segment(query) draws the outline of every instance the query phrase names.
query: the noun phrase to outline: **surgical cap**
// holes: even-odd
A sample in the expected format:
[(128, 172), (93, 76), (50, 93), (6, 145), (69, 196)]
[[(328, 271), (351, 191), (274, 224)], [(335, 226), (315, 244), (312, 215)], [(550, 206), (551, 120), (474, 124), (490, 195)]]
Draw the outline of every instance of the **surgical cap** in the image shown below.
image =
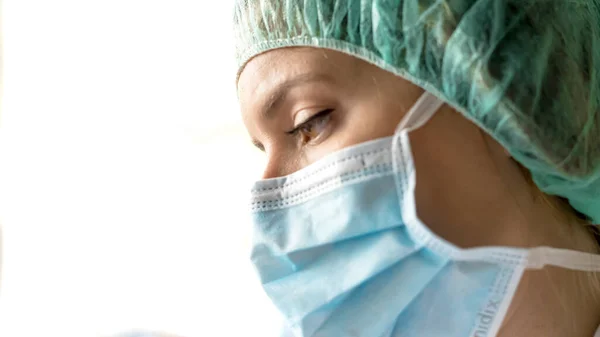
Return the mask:
[(542, 191), (568, 199), (571, 205), (595, 224), (600, 224), (600, 0), (238, 0), (235, 5), (234, 23), (238, 74), (252, 57), (272, 49), (296, 46), (312, 46), (340, 51), (367, 61), (408, 80), (439, 97), (491, 135), (507, 149), (513, 157), (531, 172), (534, 181)]

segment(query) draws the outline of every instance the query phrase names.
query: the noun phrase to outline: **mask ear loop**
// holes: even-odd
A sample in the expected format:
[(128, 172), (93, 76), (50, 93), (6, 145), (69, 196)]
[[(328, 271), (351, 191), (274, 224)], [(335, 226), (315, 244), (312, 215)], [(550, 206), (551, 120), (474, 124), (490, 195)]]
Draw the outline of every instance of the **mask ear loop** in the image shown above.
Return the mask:
[(574, 251), (563, 249), (548, 247), (537, 247), (531, 249), (528, 254), (528, 260), (527, 269), (541, 269), (547, 266), (552, 266), (579, 271), (594, 272), (600, 272), (600, 255), (596, 254)]
[(396, 177), (396, 185), (401, 201), (403, 194), (410, 193), (409, 178), (413, 176), (414, 165), (410, 145), (408, 138), (408, 132), (412, 131), (422, 126), (429, 121), (444, 103), (444, 102), (428, 92), (426, 90), (413, 105), (401, 121), (396, 128), (392, 143), (392, 150), (393, 166)]
[(404, 130), (412, 131), (421, 127), (432, 118), (435, 113), (440, 109), (444, 102), (429, 92), (425, 91), (419, 98), (396, 127), (395, 134), (397, 134)]
[(428, 230), (419, 224), (415, 203), (416, 174), (409, 137), (409, 132), (421, 127), (432, 118), (435, 113), (440, 109), (444, 102), (428, 92), (426, 90), (407, 113), (397, 127), (392, 142), (392, 153), (394, 174), (400, 209), (406, 226), (410, 227), (414, 239), (421, 244), (426, 244), (426, 241), (433, 235), (428, 235)]

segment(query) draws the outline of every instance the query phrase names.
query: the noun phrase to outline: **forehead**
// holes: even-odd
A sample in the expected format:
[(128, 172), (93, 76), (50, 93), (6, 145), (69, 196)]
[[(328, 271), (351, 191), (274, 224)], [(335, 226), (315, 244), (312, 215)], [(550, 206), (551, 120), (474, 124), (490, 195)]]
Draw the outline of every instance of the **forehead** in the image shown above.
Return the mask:
[(295, 47), (278, 49), (266, 52), (255, 57), (248, 62), (239, 76), (238, 85), (238, 94), (242, 104), (248, 103), (249, 99), (258, 97), (284, 81), (303, 76), (318, 74), (333, 78), (337, 78), (349, 75), (360, 68), (355, 64), (357, 60), (353, 57), (342, 53), (323, 49), (307, 47)]

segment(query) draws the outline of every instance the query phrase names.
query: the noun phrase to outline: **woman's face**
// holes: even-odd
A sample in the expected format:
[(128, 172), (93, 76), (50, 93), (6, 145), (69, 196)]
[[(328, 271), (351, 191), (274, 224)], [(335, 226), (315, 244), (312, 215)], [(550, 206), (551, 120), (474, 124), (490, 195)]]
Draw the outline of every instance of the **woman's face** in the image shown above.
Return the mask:
[(388, 72), (367, 63), (341, 53), (311, 48), (289, 48), (272, 51), (259, 56), (249, 62), (239, 77), (238, 89), (244, 122), (255, 145), (265, 152), (268, 159), (263, 178), (272, 178), (292, 173), (339, 149), (373, 139), (392, 135), (401, 118), (422, 93), (422, 89)]
[[(386, 71), (345, 54), (313, 48), (287, 48), (264, 53), (251, 60), (240, 75), (238, 90), (244, 122), (255, 145), (264, 151), (268, 159), (263, 178), (274, 178), (292, 173), (339, 149), (393, 134), (398, 123), (422, 93), (422, 89)], [(443, 106), (426, 125), (410, 134), (417, 175), (416, 200), (419, 217), (438, 235), (460, 247), (491, 246), (514, 246), (521, 247), (548, 246), (593, 252), (597, 250), (595, 242), (582, 226), (576, 227), (566, 225), (569, 220), (557, 213), (539, 197), (540, 193), (524, 177), (523, 172), (500, 145), (475, 125), (448, 106)], [(574, 272), (554, 269), (546, 272), (526, 272), (500, 333), (500, 337), (588, 335), (597, 327), (596, 318), (582, 314), (593, 311), (595, 303), (580, 300), (578, 296), (547, 296), (557, 289), (576, 289), (582, 293), (591, 292), (580, 287), (580, 275)], [(554, 324), (556, 314), (563, 308), (581, 308), (581, 311), (569, 310), (569, 321), (579, 320), (576, 331)]]
[[(287, 175), (305, 167), (331, 153), (346, 147), (393, 134), (398, 123), (423, 92), (419, 87), (391, 73), (351, 56), (337, 52), (313, 48), (285, 48), (264, 53), (251, 60), (240, 75), (238, 89), (244, 122), (255, 145), (264, 151), (268, 159), (262, 178), (271, 178)], [(561, 242), (546, 242), (548, 227), (533, 228), (536, 223), (547, 223), (552, 219), (539, 219), (538, 214), (524, 214), (520, 209), (533, 210), (531, 189), (521, 171), (509, 157), (501, 146), (454, 110), (445, 105), (423, 128), (411, 133), (411, 142), (417, 170), (417, 197), (419, 212), (422, 218), (434, 231), (457, 245), (466, 247), (490, 245), (529, 246), (544, 244), (557, 245)], [(500, 226), (491, 229), (481, 226), (493, 214)], [(532, 230), (543, 232), (532, 236), (522, 223), (532, 223)]]

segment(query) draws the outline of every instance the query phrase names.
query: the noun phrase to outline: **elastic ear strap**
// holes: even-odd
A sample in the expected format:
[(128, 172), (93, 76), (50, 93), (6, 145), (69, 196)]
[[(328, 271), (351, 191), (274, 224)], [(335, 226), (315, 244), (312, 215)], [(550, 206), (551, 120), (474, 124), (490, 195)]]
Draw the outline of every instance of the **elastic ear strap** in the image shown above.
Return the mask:
[(575, 251), (548, 247), (539, 247), (533, 248), (529, 251), (527, 269), (541, 269), (545, 266), (554, 266), (573, 270), (593, 272), (600, 272), (600, 255)]
[(396, 128), (396, 132), (404, 130), (412, 131), (424, 125), (426, 122), (430, 120), (435, 113), (444, 103), (444, 102), (429, 92), (425, 91), (406, 114), (405, 116)]

